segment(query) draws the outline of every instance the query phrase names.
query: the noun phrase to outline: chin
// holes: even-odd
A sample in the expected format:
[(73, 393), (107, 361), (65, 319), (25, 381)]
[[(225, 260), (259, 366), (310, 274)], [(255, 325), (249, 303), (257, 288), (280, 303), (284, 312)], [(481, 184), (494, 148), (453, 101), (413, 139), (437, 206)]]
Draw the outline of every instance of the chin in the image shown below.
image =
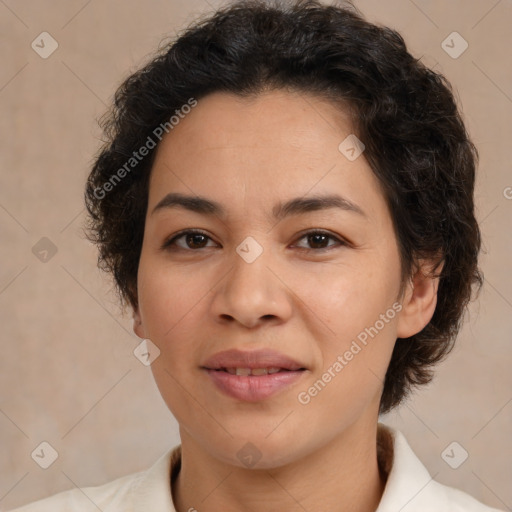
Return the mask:
[[(237, 467), (258, 470), (273, 469), (285, 466), (308, 454), (308, 449), (304, 446), (298, 446), (297, 437), (290, 435), (278, 436), (274, 439), (266, 438), (268, 434), (250, 435), (246, 435), (236, 437), (223, 444), (212, 441), (209, 445), (209, 449), (212, 456), (226, 463)], [(214, 445), (215, 449), (211, 450)]]

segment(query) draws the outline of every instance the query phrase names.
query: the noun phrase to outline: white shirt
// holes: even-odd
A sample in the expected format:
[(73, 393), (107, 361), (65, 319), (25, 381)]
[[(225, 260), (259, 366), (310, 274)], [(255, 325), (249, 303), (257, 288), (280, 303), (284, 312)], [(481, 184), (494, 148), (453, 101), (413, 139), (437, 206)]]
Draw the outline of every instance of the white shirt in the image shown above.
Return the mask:
[[(16, 509), (10, 512), (96, 512), (100, 510), (104, 512), (176, 512), (173, 504), (170, 481), (175, 479), (181, 464), (181, 446), (177, 446), (164, 454), (147, 470), (122, 477), (100, 486), (65, 491)], [(402, 434), (398, 431), (379, 423), (379, 458), (386, 468), (388, 475), (384, 492), (376, 512), (501, 512), (496, 509), (488, 507), (462, 491), (443, 485), (433, 480), (427, 470), (415, 455)]]

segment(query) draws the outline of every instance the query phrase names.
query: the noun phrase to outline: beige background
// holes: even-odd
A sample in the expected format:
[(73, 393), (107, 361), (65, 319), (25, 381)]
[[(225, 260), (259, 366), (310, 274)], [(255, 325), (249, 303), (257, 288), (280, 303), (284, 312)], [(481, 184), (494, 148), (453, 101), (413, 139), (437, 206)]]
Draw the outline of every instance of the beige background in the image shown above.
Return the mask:
[[(84, 181), (101, 135), (96, 123), (120, 81), (139, 66), (163, 38), (223, 2), (211, 0), (130, 0), (54, 1), (0, 0), (0, 241), (0, 303), (2, 350), (0, 373), (0, 509), (5, 510), (75, 486), (96, 485), (151, 465), (165, 450), (178, 442), (177, 425), (160, 397), (150, 372), (131, 354), (139, 341), (131, 331), (130, 315), (121, 316), (107, 278), (96, 269), (96, 251), (82, 236)], [(447, 75), (462, 102), (468, 126), (481, 154), (477, 194), (478, 215), (484, 235), (485, 250), (481, 262), (487, 279), (478, 303), (474, 304), (454, 352), (439, 368), (435, 382), (384, 421), (399, 427), (437, 480), (460, 488), (489, 504), (504, 510), (512, 510), (511, 440), (512, 394), (511, 388), (512, 280), (510, 268), (512, 199), (511, 151), (512, 69), (510, 57), (512, 10), (511, 0), (387, 0), (355, 0), (368, 19), (392, 26), (404, 35), (411, 52)], [(469, 459), (456, 470), (447, 466), (440, 454), (453, 440), (469, 451)], [(32, 460), (31, 453), (43, 441), (49, 442), (60, 455), (54, 464), (44, 471)], [(46, 60), (31, 49), (31, 42), (45, 30), (57, 40), (60, 47)], [(459, 32), (470, 46), (457, 60), (449, 57), (440, 44), (453, 31)], [(59, 251), (44, 264), (31, 251), (42, 237), (48, 237)]]

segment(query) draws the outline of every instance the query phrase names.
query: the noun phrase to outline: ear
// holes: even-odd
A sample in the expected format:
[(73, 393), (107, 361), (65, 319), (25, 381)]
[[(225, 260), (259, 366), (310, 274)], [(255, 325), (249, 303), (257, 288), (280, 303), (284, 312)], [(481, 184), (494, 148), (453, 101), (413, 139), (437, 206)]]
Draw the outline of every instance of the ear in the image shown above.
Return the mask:
[(432, 271), (434, 266), (433, 262), (421, 261), (418, 266), (417, 269), (409, 281), (404, 292), (402, 305), (403, 307), (398, 320), (397, 331), (397, 337), (402, 338), (407, 338), (416, 334), (422, 330), (430, 321), (436, 308), (439, 277), (437, 277), (441, 272), (443, 266), (442, 262), (434, 274)]
[(146, 338), (143, 325), (141, 316), (139, 311), (139, 307), (138, 306), (133, 308), (133, 329), (135, 333), (139, 338), (144, 339)]

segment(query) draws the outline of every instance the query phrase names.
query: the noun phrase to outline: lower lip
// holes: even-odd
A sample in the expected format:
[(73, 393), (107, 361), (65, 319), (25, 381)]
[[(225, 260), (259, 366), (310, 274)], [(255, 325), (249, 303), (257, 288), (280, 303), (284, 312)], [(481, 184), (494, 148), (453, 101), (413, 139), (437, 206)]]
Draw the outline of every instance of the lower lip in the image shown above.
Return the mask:
[(241, 376), (233, 375), (224, 371), (206, 369), (206, 371), (218, 389), (225, 394), (233, 398), (249, 402), (254, 402), (266, 399), (298, 381), (305, 371), (285, 371), (272, 374), (257, 376)]

